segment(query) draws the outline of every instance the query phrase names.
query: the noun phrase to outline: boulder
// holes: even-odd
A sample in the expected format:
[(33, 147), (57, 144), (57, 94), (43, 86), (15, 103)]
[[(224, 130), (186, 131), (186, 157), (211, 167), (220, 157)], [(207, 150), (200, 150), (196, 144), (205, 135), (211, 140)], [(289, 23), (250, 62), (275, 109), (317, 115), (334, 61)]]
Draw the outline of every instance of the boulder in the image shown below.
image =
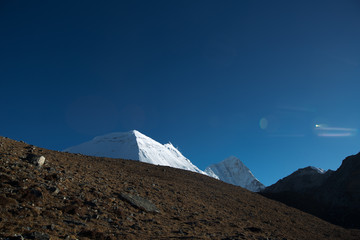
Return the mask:
[(29, 161), (31, 163), (39, 167), (39, 168), (43, 166), (45, 162), (45, 157), (41, 155), (36, 155), (30, 154), (27, 158)]
[(129, 203), (133, 206), (139, 209), (143, 210), (147, 212), (159, 213), (160, 212), (158, 208), (152, 203), (148, 200), (139, 196), (134, 195), (122, 192), (122, 193), (119, 194), (119, 197), (123, 200), (127, 201)]

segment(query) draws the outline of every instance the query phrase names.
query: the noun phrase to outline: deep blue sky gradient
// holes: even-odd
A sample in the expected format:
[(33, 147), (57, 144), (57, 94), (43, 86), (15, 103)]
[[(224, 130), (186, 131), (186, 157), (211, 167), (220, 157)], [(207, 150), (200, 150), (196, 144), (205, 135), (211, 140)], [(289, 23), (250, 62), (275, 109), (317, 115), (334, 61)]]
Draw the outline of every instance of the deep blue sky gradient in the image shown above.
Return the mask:
[[(231, 155), (239, 157), (266, 186), (299, 168), (312, 165), (326, 169), (336, 169), (344, 157), (360, 151), (359, 131), (360, 127), (360, 1), (333, 1), (0, 1), (0, 105), (2, 112), (0, 119), (0, 135), (48, 148), (58, 150), (89, 140), (95, 136), (110, 132), (136, 129), (162, 143), (171, 142), (196, 165), (202, 169)], [(260, 119), (267, 123), (260, 128)]]

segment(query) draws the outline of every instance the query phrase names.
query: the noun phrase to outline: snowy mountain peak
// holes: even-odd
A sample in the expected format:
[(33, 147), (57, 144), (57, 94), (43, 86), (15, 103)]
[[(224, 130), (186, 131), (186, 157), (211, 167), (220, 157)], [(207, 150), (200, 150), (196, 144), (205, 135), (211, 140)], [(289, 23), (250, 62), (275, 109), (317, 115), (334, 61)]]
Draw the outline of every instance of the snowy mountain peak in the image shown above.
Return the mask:
[(262, 190), (265, 186), (257, 180), (248, 168), (243, 164), (241, 160), (234, 156), (230, 156), (221, 162), (210, 166), (204, 171), (210, 176), (217, 176), (221, 180), (228, 183), (246, 188), (247, 189), (256, 192)]
[(133, 130), (129, 132), (138, 138), (146, 139), (154, 141), (154, 140), (147, 136), (136, 130)]
[(233, 165), (245, 168), (245, 169), (249, 170), (241, 160), (234, 156), (231, 156), (222, 161), (224, 164)]
[[(183, 156), (180, 151), (176, 147), (171, 144), (173, 143), (168, 142), (170, 143), (164, 144), (165, 147), (175, 155), (178, 157), (182, 157)], [(191, 160), (185, 159), (189, 161)]]
[(222, 161), (225, 162), (229, 162), (234, 161), (232, 162), (236, 161), (240, 161), (241, 163), (240, 159), (239, 159), (236, 157), (232, 155), (230, 156), (224, 160)]
[(310, 168), (321, 174), (323, 174), (327, 172), (323, 169), (312, 166), (310, 166)]
[(127, 132), (115, 132), (104, 135), (94, 137), (93, 140), (94, 141), (113, 141), (115, 142), (116, 140), (125, 139), (135, 138), (136, 137), (135, 132), (135, 130)]
[(164, 145), (156, 141), (136, 130), (134, 130), (127, 132), (116, 132), (96, 137), (91, 141), (66, 149), (67, 152), (78, 153), (94, 156), (105, 157), (129, 159), (153, 164), (173, 167), (200, 173), (206, 174), (190, 162), (190, 160), (183, 156), (179, 150), (170, 143)]

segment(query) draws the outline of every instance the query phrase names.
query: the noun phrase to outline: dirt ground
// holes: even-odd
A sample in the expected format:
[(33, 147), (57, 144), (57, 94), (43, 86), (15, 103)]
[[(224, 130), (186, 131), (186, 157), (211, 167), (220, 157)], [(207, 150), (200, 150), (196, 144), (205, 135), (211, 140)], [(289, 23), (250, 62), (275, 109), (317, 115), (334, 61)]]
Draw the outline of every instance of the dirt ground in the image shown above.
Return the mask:
[[(158, 166), (127, 160), (93, 157), (47, 150), (6, 138), (0, 137), (0, 239), (178, 239), (254, 239), (258, 240), (323, 239), (360, 239), (360, 230), (349, 230), (331, 224), (311, 215), (243, 189), (200, 174), (172, 168)], [(42, 155), (47, 160), (41, 168), (32, 162), (33, 155)], [(144, 207), (130, 201), (131, 196), (135, 199), (139, 199), (155, 210)]]

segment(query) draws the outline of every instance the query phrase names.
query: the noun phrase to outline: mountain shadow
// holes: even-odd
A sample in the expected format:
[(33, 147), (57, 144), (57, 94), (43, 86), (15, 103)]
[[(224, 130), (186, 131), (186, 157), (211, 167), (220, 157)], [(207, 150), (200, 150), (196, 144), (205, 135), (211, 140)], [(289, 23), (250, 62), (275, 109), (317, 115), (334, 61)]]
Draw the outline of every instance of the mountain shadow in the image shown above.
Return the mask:
[(340, 167), (335, 171), (328, 171), (324, 172), (313, 167), (309, 167), (298, 170), (292, 174), (280, 180), (276, 183), (268, 187), (260, 193), (264, 196), (276, 200), (314, 215), (332, 223), (348, 228), (360, 228), (360, 153), (350, 156), (344, 159)]

